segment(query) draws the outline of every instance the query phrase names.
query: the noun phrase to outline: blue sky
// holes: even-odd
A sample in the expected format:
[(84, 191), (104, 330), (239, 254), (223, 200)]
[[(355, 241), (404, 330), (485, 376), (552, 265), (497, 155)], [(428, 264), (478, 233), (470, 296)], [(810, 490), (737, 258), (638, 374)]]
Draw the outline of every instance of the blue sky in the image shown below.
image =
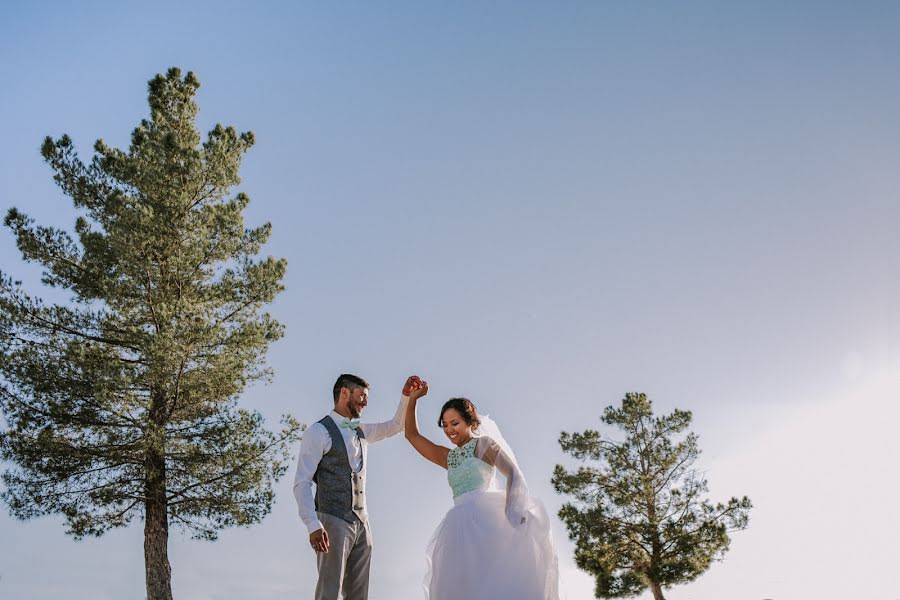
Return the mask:
[[(275, 225), (266, 252), (289, 259), (286, 289), (271, 309), (288, 331), (269, 353), (275, 381), (248, 391), (243, 401), (273, 419), (287, 411), (310, 423), (330, 408), (329, 390), (338, 372), (355, 371), (373, 383), (368, 418), (390, 417), (405, 375), (415, 372), (430, 380), (433, 403), (423, 405), (421, 423), (433, 423), (441, 400), (461, 393), (495, 416), (519, 456), (532, 488), (554, 513), (563, 501), (548, 484), (553, 465), (566, 460), (556, 442), (559, 432), (599, 426), (599, 413), (629, 391), (646, 391), (659, 410), (692, 409), (714, 500), (747, 493), (756, 503), (749, 530), (734, 535), (731, 553), (696, 582), (670, 591), (672, 600), (898, 597), (888, 541), (900, 532), (893, 500), (900, 489), (895, 471), (897, 394), (900, 389), (900, 277), (897, 270), (900, 174), (900, 7), (890, 2), (620, 3), (605, 2), (303, 3), (6, 3), (0, 9), (1, 100), (0, 207), (17, 206), (44, 224), (72, 227), (76, 213), (54, 185), (38, 150), (43, 136), (69, 133), (84, 158), (97, 137), (122, 148), (146, 110), (146, 81), (173, 65), (198, 73), (201, 130), (222, 122), (257, 134), (238, 188), (252, 197), (246, 221)], [(309, 598), (315, 570), (292, 499), (289, 477), (279, 484), (275, 510), (260, 527), (226, 532), (213, 544), (172, 537), (174, 592), (191, 600)], [(77, 543), (64, 536), (57, 518), (23, 523), (0, 517), (0, 597), (114, 599), (143, 597), (140, 527)], [(444, 476), (398, 438), (373, 447), (369, 492), (375, 537), (372, 600), (419, 598), (425, 542), (451, 502)], [(592, 581), (575, 569), (563, 527), (556, 527), (567, 598), (590, 598)], [(38, 272), (21, 262), (10, 234), (0, 234), (0, 267), (37, 290)], [(862, 581), (837, 573), (866, 572)]]

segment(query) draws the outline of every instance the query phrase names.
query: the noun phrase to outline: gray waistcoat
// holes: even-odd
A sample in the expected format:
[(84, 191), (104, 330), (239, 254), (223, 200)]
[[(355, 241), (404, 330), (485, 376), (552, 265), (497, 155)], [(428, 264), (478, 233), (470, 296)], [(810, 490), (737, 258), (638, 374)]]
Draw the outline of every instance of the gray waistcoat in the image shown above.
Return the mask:
[(357, 428), (355, 432), (360, 442), (362, 454), (362, 465), (358, 474), (352, 470), (344, 440), (339, 428), (330, 416), (326, 416), (318, 422), (325, 427), (331, 438), (331, 449), (322, 456), (313, 479), (316, 484), (315, 505), (317, 510), (340, 518), (350, 523), (357, 519), (363, 523), (367, 523), (367, 517), (365, 493), (366, 447), (367, 442), (361, 429)]

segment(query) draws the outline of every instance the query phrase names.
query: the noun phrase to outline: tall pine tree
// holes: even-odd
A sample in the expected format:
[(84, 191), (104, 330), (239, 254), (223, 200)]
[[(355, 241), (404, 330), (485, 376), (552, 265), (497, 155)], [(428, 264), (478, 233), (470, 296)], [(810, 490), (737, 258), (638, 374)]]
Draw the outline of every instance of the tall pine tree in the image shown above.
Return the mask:
[(39, 226), (13, 207), (5, 219), (25, 260), (43, 266), (43, 284), (68, 291), (71, 303), (49, 304), (27, 293), (6, 274), (0, 273), (0, 405), (6, 426), (0, 434), (0, 456), (12, 465), (3, 475), (3, 497), (13, 515), (21, 519), (60, 513), (73, 536), (101, 535), (109, 529), (127, 525), (136, 516), (143, 517), (147, 596), (149, 600), (172, 600), (167, 544), (170, 524), (201, 538), (214, 539), (221, 528), (257, 523), (271, 510), (274, 483), (287, 469), (289, 445), (297, 439), (302, 426), (286, 416), (278, 433), (265, 429), (261, 414), (239, 408), (236, 401), (249, 383), (270, 377), (264, 361), (269, 343), (281, 337), (284, 328), (263, 310), (282, 289), (286, 260), (256, 257), (270, 234), (270, 224), (245, 229), (242, 213), (250, 201), (243, 192), (232, 195), (241, 159), (254, 142), (254, 135), (216, 124), (203, 143), (195, 125), (197, 77), (174, 68), (149, 81), (150, 116), (133, 131), (127, 153), (96, 141), (94, 158), (86, 164), (77, 157), (71, 138), (46, 139), (41, 149), (58, 185), (80, 211), (72, 236), (64, 230)]
[(601, 421), (625, 432), (622, 441), (604, 438), (598, 431), (588, 430), (582, 433), (561, 433), (560, 442), (563, 450), (579, 460), (595, 462), (571, 472), (557, 464), (552, 480), (557, 492), (574, 496), (574, 502), (565, 503), (559, 513), (576, 545), (575, 558), (577, 566), (595, 577), (597, 598), (631, 597), (650, 587), (656, 600), (664, 600), (663, 588), (695, 580), (727, 551), (730, 541), (728, 532), (747, 527), (751, 505), (750, 498), (732, 498), (726, 503), (713, 504), (704, 498), (708, 483), (693, 466), (699, 455), (696, 434), (686, 432), (692, 418), (689, 411), (677, 410), (668, 415), (654, 416), (651, 401), (642, 393), (627, 393), (619, 408), (608, 406)]

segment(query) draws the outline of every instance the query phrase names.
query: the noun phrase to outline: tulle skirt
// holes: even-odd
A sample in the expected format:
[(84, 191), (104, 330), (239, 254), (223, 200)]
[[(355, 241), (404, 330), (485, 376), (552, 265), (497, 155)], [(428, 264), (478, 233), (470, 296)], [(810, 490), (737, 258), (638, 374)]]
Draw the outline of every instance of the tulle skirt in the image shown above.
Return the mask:
[(466, 493), (456, 498), (454, 507), (448, 512), (432, 536), (426, 551), (427, 565), (424, 583), (426, 600), (558, 600), (558, 563), (546, 511), (539, 501), (530, 500), (525, 524), (514, 527), (508, 522), (505, 513), (505, 493), (485, 490)]

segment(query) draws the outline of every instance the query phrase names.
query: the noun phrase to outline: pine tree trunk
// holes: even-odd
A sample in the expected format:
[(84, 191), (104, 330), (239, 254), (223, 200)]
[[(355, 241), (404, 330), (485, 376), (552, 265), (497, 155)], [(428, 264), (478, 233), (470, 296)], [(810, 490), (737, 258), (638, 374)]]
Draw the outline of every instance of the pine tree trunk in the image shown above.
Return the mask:
[(157, 500), (148, 499), (145, 510), (145, 522), (144, 545), (146, 580), (147, 600), (172, 600), (171, 581), (171, 569), (167, 552), (168, 533), (167, 514), (163, 492), (163, 499), (161, 503)]
[(158, 396), (151, 407), (150, 418), (154, 424), (148, 433), (150, 444), (145, 456), (146, 482), (145, 525), (144, 542), (147, 600), (172, 600), (171, 581), (171, 568), (168, 558), (168, 527), (165, 452), (164, 429), (164, 403)]
[(655, 600), (665, 600), (662, 590), (659, 584), (655, 583), (651, 583), (651, 589)]

